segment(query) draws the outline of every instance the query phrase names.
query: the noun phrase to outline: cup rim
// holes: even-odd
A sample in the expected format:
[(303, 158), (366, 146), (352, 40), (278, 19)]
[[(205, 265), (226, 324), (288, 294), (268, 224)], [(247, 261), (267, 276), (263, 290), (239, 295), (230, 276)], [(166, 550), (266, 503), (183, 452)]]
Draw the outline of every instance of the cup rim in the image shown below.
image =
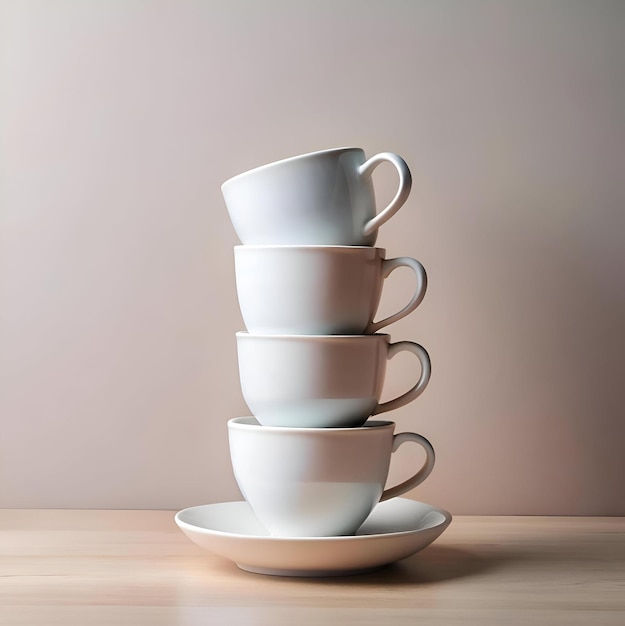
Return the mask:
[(313, 251), (317, 250), (322, 251), (331, 251), (350, 253), (350, 251), (366, 251), (370, 250), (381, 256), (386, 256), (386, 248), (361, 245), (344, 245), (322, 244), (302, 244), (298, 245), (280, 244), (238, 244), (234, 246), (234, 251), (241, 250), (297, 250), (299, 249)]
[(254, 333), (247, 331), (237, 331), (235, 334), (237, 338), (244, 338), (283, 339), (301, 339), (313, 341), (328, 340), (350, 339), (363, 341), (372, 340), (376, 341), (383, 340), (390, 344), (390, 334), (386, 333), (358, 334), (349, 335), (347, 334), (327, 334), (323, 335), (319, 334), (276, 334)]
[(319, 156), (331, 153), (337, 153), (357, 150), (363, 152), (365, 151), (361, 148), (350, 146), (344, 146), (342, 147), (332, 148), (315, 151), (310, 152), (281, 159), (252, 168), (229, 178), (221, 184), (222, 190), (230, 183), (248, 175), (275, 166), (313, 156)]
[(283, 432), (295, 434), (307, 432), (325, 436), (335, 436), (340, 434), (349, 433), (378, 432), (382, 430), (395, 429), (396, 423), (389, 420), (368, 420), (362, 426), (354, 427), (306, 427), (284, 426), (267, 426), (263, 425), (253, 416), (240, 416), (228, 420), (228, 429), (237, 429), (252, 430), (267, 433)]

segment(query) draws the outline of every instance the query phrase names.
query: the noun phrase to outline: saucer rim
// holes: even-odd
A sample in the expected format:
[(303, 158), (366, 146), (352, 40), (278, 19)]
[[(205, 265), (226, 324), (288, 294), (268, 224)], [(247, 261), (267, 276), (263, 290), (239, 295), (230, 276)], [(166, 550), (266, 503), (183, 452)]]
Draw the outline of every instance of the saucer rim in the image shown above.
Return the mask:
[(439, 513), (445, 518), (441, 522), (429, 527), (384, 533), (322, 536), (311, 536), (293, 537), (250, 534), (244, 534), (213, 529), (188, 523), (180, 519), (180, 516), (189, 511), (212, 506), (230, 504), (249, 504), (244, 500), (210, 503), (188, 507), (177, 512), (174, 516), (174, 520), (179, 528), (211, 535), (244, 540), (279, 542), (304, 542), (309, 543), (346, 541), (350, 542), (379, 540), (383, 538), (407, 536), (440, 528), (444, 531), (451, 523), (454, 517), (447, 511), (439, 507), (420, 501), (409, 498), (398, 498), (393, 499), (404, 500), (429, 507), (430, 511)]

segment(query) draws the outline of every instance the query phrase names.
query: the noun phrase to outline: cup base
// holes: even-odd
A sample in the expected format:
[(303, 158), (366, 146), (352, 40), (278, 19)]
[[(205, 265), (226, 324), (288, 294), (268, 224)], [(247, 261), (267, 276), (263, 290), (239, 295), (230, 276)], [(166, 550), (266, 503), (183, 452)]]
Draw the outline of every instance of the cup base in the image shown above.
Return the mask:
[(337, 398), (335, 399), (320, 399), (300, 400), (291, 404), (280, 401), (280, 407), (272, 406), (268, 402), (266, 406), (259, 406), (257, 402), (251, 409), (257, 420), (262, 426), (273, 426), (297, 428), (350, 428), (362, 426), (378, 405), (375, 398)]
[[(382, 491), (379, 483), (331, 481), (296, 481), (290, 484), (283, 485), (277, 494), (262, 478), (255, 484), (249, 477), (246, 483), (247, 493), (239, 486), (253, 511), (272, 537), (300, 538), (305, 537), (353, 536), (379, 501)], [(254, 497), (259, 491), (265, 495), (261, 498)]]

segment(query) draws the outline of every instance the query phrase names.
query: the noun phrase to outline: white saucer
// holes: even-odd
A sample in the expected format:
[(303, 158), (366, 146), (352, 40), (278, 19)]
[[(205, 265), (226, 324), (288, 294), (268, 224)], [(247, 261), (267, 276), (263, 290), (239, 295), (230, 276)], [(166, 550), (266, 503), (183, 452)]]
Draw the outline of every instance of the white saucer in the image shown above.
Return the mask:
[(287, 576), (334, 576), (360, 573), (378, 568), (409, 556), (423, 549), (440, 536), (451, 522), (451, 515), (444, 510), (419, 502), (403, 498), (393, 498), (378, 505), (354, 536), (291, 538), (271, 537), (260, 523), (247, 503), (243, 501), (211, 504), (184, 509), (176, 514), (175, 521), (182, 531), (196, 544), (236, 563), (239, 568), (256, 573)]

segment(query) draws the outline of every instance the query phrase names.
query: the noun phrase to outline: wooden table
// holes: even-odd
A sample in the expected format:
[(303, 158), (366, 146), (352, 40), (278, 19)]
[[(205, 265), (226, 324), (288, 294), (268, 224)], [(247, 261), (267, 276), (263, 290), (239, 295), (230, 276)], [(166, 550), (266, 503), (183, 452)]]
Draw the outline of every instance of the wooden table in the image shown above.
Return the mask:
[(1, 626), (75, 624), (87, 626), (159, 625), (179, 624), (185, 626), (247, 624), (257, 626), (350, 624), (383, 626), (395, 624), (564, 625), (625, 625), (625, 518), (487, 517), (456, 517), (447, 531), (425, 551), (374, 573), (333, 579), (295, 579), (256, 575), (239, 570), (234, 564), (197, 548), (176, 528), (171, 511), (0, 510), (0, 622)]

